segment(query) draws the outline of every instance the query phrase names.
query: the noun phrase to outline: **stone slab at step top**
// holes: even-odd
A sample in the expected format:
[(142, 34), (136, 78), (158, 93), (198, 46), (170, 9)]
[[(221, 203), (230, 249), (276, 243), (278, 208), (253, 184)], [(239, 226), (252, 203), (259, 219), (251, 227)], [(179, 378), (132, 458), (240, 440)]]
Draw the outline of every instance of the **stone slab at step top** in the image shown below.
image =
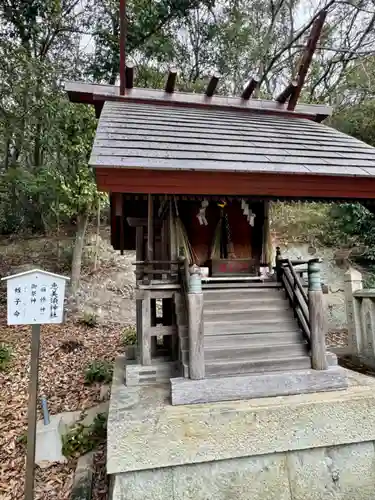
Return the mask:
[(264, 345), (252, 346), (235, 346), (223, 348), (223, 347), (219, 345), (215, 348), (205, 346), (204, 352), (205, 360), (206, 362), (223, 360), (224, 362), (233, 360), (237, 361), (241, 360), (248, 361), (267, 360), (268, 358), (281, 359), (288, 359), (294, 357), (308, 355), (309, 351), (307, 343), (295, 343), (291, 344), (277, 344), (265, 346)]
[(281, 321), (280, 319), (275, 317), (275, 318), (266, 320), (262, 319), (242, 321), (237, 322), (232, 320), (222, 321), (205, 321), (204, 326), (204, 335), (220, 335), (241, 334), (264, 333), (287, 332), (293, 332), (298, 329), (297, 324), (293, 317), (289, 319)]
[(253, 361), (246, 360), (218, 361), (210, 361), (205, 363), (205, 373), (206, 377), (213, 377), (225, 375), (234, 375), (250, 373), (259, 373), (279, 371), (310, 369), (311, 367), (311, 360), (309, 356), (297, 356), (299, 357), (261, 359)]
[(200, 380), (193, 380), (178, 378), (171, 380), (171, 387), (172, 405), (179, 405), (203, 403), (211, 403), (221, 401), (243, 400), (264, 397), (282, 396), (340, 390), (347, 389), (348, 381), (344, 370), (340, 368), (320, 371), (310, 369), (254, 375), (241, 375), (234, 377), (211, 378)]

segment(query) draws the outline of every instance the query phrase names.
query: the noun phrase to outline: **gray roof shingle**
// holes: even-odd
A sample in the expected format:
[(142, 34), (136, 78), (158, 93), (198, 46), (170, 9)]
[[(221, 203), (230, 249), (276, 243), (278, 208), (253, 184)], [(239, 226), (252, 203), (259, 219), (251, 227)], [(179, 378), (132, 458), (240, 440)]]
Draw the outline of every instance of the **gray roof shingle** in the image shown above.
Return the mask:
[(148, 169), (226, 171), (276, 173), (298, 173), (347, 176), (375, 176), (375, 148), (325, 125), (302, 118), (231, 110), (183, 108), (137, 103), (108, 101), (104, 105), (99, 122), (90, 161), (91, 166), (100, 167), (143, 168)]

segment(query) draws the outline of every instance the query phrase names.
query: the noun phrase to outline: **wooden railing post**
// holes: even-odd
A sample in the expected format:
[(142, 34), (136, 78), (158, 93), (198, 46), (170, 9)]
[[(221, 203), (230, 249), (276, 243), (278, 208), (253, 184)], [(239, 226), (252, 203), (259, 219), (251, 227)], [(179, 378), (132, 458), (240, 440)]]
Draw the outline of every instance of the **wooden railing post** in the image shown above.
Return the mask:
[(151, 295), (149, 291), (145, 291), (144, 296), (142, 302), (142, 334), (140, 349), (140, 360), (141, 364), (147, 366), (151, 365), (151, 339), (150, 335), (151, 319)]
[(204, 302), (202, 291), (193, 292), (189, 290), (188, 297), (188, 321), (189, 343), (189, 377), (194, 380), (204, 379), (205, 377), (204, 342), (203, 306)]
[(350, 268), (345, 274), (345, 297), (348, 332), (348, 345), (351, 354), (358, 354), (360, 350), (362, 338), (361, 333), (361, 323), (359, 306), (358, 301), (353, 295), (353, 293), (363, 289), (362, 275), (357, 269)]
[(323, 300), (323, 294), (321, 286), (320, 269), (319, 260), (313, 260), (308, 262), (308, 296), (311, 344), (312, 368), (316, 370), (326, 370), (328, 367), (326, 356), (325, 340), (326, 326), (325, 310)]
[(276, 247), (276, 260), (275, 258), (276, 264), (276, 269), (277, 281), (280, 282), (281, 282), (282, 278), (282, 271), (281, 252), (280, 247)]

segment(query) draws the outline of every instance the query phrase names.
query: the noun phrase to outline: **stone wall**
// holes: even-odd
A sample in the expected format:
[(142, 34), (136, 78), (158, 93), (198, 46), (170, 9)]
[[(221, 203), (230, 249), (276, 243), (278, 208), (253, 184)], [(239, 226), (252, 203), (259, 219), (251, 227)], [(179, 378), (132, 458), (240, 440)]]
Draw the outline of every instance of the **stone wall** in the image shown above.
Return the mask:
[(374, 500), (375, 480), (375, 379), (341, 368), (334, 368), (345, 372), (349, 381), (349, 388), (340, 391), (204, 404), (172, 406), (169, 399), (170, 389), (168, 385), (128, 387), (124, 385), (124, 358), (118, 358), (113, 378), (107, 433), (107, 469), (112, 485), (112, 500)]
[(374, 442), (364, 442), (349, 445), (317, 448), (283, 453), (278, 453), (189, 465), (147, 470), (116, 475), (113, 484), (113, 500), (276, 500), (373, 500), (375, 485), (375, 455)]

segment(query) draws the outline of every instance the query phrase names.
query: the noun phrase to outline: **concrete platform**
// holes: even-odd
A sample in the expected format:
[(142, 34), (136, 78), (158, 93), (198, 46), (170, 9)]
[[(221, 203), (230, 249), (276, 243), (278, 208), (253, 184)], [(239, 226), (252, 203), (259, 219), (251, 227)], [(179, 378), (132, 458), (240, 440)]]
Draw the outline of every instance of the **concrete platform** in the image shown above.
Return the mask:
[(167, 385), (124, 387), (124, 360), (120, 358), (117, 362), (112, 390), (108, 424), (108, 447), (107, 470), (112, 477), (112, 499), (125, 500), (231, 500), (324, 500), (373, 500), (375, 487), (375, 379), (343, 369), (349, 381), (349, 387), (341, 391), (276, 397), (219, 403), (172, 406), (168, 398), (170, 390)]

